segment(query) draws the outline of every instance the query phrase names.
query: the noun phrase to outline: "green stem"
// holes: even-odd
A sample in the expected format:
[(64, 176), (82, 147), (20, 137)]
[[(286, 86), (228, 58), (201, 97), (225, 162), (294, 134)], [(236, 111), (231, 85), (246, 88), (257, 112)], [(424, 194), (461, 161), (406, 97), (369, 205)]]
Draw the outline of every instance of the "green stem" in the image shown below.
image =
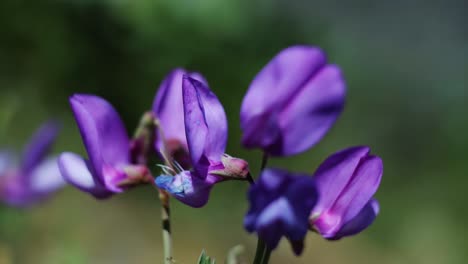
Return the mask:
[[(136, 163), (147, 166), (149, 154), (152, 152), (155, 132), (157, 128), (162, 138), (162, 130), (159, 126), (159, 122), (153, 114), (152, 112), (146, 112), (142, 117), (134, 135), (134, 158)], [(159, 192), (159, 198), (161, 202), (161, 212), (162, 234), (163, 240), (164, 264), (173, 264), (172, 249), (172, 241), (170, 219), (170, 211), (169, 194), (158, 188)], [(168, 159), (167, 153), (165, 152), (166, 148), (164, 148), (163, 153), (166, 165), (172, 167), (171, 163)]]
[(170, 218), (170, 214), (169, 195), (165, 192), (161, 190), (160, 189), (159, 198), (160, 196), (161, 206), (161, 210), (162, 232), (163, 237), (164, 257), (164, 264), (172, 264), (173, 262), (172, 251), (172, 240), (171, 231)]
[(260, 174), (262, 173), (262, 172), (265, 168), (267, 164), (269, 156), (266, 152), (263, 152), (262, 161), (261, 165)]
[(269, 262), (269, 261), (271, 254), (272, 251), (267, 247), (266, 246), (262, 262), (260, 263), (263, 264), (268, 264)]
[[(268, 263), (271, 252), (267, 247), (265, 243), (262, 239), (258, 238), (256, 252), (253, 264), (259, 264)], [(265, 152), (264, 152), (262, 157), (262, 161), (260, 170), (259, 175), (261, 174), (266, 167), (268, 161), (269, 155)], [(250, 177), (252, 181), (248, 181), (252, 184), (254, 184), (252, 177), (250, 175)], [(266, 258), (266, 263), (265, 260), (265, 256)]]
[(256, 252), (253, 264), (261, 264), (262, 262), (263, 257), (265, 253), (266, 247), (266, 246), (263, 240), (262, 239), (258, 239), (257, 244)]

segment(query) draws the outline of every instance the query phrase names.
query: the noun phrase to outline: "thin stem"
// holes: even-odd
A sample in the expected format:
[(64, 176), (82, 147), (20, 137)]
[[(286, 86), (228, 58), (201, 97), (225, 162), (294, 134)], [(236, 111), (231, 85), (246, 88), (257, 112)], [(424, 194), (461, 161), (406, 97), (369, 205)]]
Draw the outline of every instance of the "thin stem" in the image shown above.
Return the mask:
[[(268, 263), (268, 262), (271, 252), (267, 247), (264, 241), (260, 238), (258, 238), (256, 252), (253, 264), (259, 264)], [(260, 170), (259, 175), (261, 175), (267, 164), (268, 160), (268, 153), (264, 152), (262, 157), (262, 161)], [(253, 179), (250, 173), (249, 173), (247, 177), (249, 178), (247, 178), (251, 184), (254, 184)], [(264, 261), (266, 255), (267, 259), (267, 262)]]
[(171, 232), (170, 215), (170, 211), (169, 196), (164, 190), (159, 190), (159, 196), (161, 203), (161, 211), (162, 231), (164, 251), (164, 264), (173, 264), (172, 249), (172, 239)]
[(261, 264), (268, 264), (269, 262), (269, 261), (271, 254), (272, 251), (267, 247), (266, 246), (263, 257)]
[[(134, 135), (133, 155), (134, 155), (135, 162), (147, 166), (148, 161), (148, 157), (153, 148), (153, 144), (156, 130), (158, 131), (162, 141), (165, 142), (164, 135), (157, 119), (152, 112), (147, 112), (142, 117), (138, 127)], [(164, 258), (164, 264), (173, 264), (172, 249), (172, 243), (170, 219), (170, 197), (168, 193), (158, 188), (152, 180), (154, 186), (159, 190), (159, 198), (161, 202), (161, 216)], [(172, 163), (169, 159), (169, 157), (166, 152), (166, 144), (164, 143), (163, 149), (162, 151), (166, 166), (167, 166), (174, 170)]]
[(253, 264), (261, 264), (262, 262), (263, 257), (265, 253), (266, 247), (264, 242), (262, 239), (258, 239), (257, 244), (256, 252)]
[(263, 152), (262, 161), (260, 171), (260, 175), (265, 168), (267, 164), (269, 156), (266, 152)]
[(255, 183), (255, 182), (250, 172), (248, 172), (247, 177), (246, 177), (248, 182), (249, 182), (250, 185), (254, 185)]

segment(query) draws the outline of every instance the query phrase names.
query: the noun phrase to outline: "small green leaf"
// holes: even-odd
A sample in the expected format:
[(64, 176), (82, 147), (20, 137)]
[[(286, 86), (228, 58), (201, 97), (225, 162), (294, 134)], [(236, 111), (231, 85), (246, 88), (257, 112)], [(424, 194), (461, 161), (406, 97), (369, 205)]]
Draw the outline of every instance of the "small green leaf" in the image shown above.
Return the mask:
[(207, 257), (205, 250), (202, 250), (201, 254), (197, 263), (198, 264), (216, 264), (216, 263), (215, 259), (211, 259), (208, 255)]

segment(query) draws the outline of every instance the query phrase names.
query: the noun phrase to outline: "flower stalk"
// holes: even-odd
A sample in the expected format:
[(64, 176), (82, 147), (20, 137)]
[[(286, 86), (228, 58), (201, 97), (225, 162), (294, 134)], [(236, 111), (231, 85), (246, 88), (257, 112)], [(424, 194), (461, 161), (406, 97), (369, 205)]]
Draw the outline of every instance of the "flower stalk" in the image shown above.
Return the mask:
[[(258, 238), (256, 251), (253, 264), (259, 264), (268, 263), (269, 255), (268, 253), (268, 258), (265, 263), (265, 257), (268, 250), (266, 245), (264, 241), (260, 238)], [(266, 166), (268, 162), (269, 155), (265, 152), (263, 152), (262, 156), (262, 160), (260, 169), (259, 174), (260, 175), (266, 167)], [(248, 178), (251, 185), (254, 185), (255, 183), (249, 173), (250, 178)]]
[[(149, 155), (153, 149), (153, 145), (156, 128), (162, 137), (162, 131), (156, 118), (152, 112), (146, 112), (141, 119), (138, 127), (134, 135), (134, 139), (132, 143), (132, 149), (133, 157), (138, 164), (147, 165)], [(173, 264), (172, 247), (172, 242), (170, 218), (170, 198), (168, 193), (158, 188), (153, 182), (154, 186), (158, 189), (159, 197), (161, 204), (161, 222), (163, 242), (164, 264)], [(172, 168), (172, 166), (164, 150), (164, 155), (165, 165)]]

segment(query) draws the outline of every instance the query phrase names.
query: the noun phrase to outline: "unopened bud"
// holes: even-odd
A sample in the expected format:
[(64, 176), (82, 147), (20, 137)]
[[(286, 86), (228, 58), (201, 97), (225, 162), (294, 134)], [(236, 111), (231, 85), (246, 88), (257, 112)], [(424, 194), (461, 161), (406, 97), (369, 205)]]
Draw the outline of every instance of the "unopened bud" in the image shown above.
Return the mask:
[(241, 179), (246, 179), (248, 174), (249, 174), (249, 168), (248, 164), (245, 160), (229, 156), (230, 155), (224, 154), (222, 158), (221, 159), (222, 165), (223, 163), (224, 168), (219, 170), (210, 171), (211, 174), (219, 175), (220, 176)]
[(150, 172), (146, 166), (140, 165), (129, 165), (124, 168), (124, 172), (126, 173), (127, 177), (123, 180), (118, 183), (119, 187), (131, 187), (136, 185), (152, 183), (154, 179), (153, 178)]

